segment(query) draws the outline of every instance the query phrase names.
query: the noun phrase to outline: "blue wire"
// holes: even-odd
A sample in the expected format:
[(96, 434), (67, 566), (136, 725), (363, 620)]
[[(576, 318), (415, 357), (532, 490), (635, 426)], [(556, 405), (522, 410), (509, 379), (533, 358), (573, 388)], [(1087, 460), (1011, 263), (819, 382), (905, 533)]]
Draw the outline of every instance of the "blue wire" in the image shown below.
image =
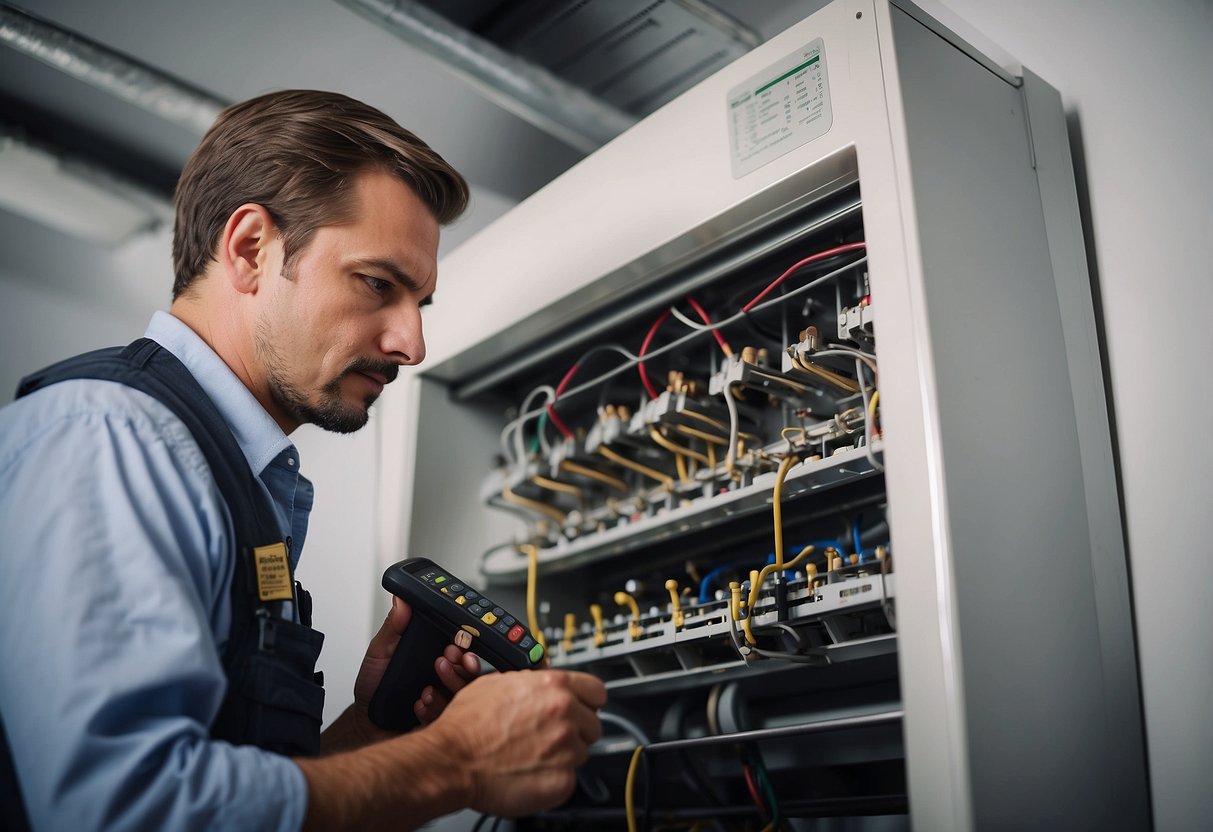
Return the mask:
[(862, 520), (862, 514), (855, 517), (852, 527), (852, 531), (854, 547), (854, 552), (858, 553), (862, 552), (860, 529), (860, 525)]

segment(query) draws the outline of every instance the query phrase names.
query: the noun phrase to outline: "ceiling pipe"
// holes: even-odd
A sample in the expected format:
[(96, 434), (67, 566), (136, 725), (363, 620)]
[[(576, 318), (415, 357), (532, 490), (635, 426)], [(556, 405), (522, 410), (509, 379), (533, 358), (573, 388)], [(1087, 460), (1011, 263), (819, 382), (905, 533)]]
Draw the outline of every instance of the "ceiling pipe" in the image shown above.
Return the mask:
[(497, 104), (583, 153), (591, 153), (636, 123), (636, 119), (556, 76), (547, 70), (506, 51), (460, 27), (418, 2), (411, 0), (336, 0), (341, 4), (379, 25), (403, 41), (434, 58), (476, 86)]
[(207, 131), (226, 103), (177, 79), (115, 51), (35, 17), (6, 3), (0, 5), (0, 42), (133, 105), (201, 136)]

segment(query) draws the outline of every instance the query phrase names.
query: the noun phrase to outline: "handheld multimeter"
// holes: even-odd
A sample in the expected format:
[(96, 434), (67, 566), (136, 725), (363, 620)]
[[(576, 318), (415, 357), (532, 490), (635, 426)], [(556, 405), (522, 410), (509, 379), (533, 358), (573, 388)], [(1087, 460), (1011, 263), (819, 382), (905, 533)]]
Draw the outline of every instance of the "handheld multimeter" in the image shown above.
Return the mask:
[(426, 685), (442, 686), (433, 667), (434, 661), (449, 642), (470, 649), (500, 671), (537, 668), (544, 656), (544, 650), (521, 621), (427, 558), (410, 558), (394, 564), (384, 572), (382, 587), (410, 604), (413, 616), (370, 703), (369, 716), (374, 723), (389, 730), (405, 731), (418, 725), (413, 706)]

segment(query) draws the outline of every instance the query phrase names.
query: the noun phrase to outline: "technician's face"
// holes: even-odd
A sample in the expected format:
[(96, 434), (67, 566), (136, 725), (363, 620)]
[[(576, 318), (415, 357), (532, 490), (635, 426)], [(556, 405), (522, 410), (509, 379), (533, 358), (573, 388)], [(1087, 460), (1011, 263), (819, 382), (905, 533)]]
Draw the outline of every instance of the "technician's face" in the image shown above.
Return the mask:
[(307, 422), (335, 432), (352, 432), (367, 424), (369, 407), (396, 376), (399, 365), (418, 365), (425, 355), (420, 308), (429, 301), (436, 285), (438, 222), (411, 190), (390, 174), (376, 171), (360, 174), (356, 180), (357, 210), (351, 223), (320, 227), (296, 259), (290, 274), (273, 280), (272, 294), (257, 323), (256, 344), (271, 394), (291, 428)]

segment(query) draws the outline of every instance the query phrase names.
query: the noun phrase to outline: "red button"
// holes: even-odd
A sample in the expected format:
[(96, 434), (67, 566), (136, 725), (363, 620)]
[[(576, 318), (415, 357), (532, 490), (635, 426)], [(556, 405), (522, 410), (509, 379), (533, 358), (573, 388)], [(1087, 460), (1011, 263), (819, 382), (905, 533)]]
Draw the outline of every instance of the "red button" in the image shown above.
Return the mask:
[(507, 637), (511, 643), (516, 643), (521, 640), (525, 633), (525, 629), (520, 625), (516, 625), (508, 632)]

